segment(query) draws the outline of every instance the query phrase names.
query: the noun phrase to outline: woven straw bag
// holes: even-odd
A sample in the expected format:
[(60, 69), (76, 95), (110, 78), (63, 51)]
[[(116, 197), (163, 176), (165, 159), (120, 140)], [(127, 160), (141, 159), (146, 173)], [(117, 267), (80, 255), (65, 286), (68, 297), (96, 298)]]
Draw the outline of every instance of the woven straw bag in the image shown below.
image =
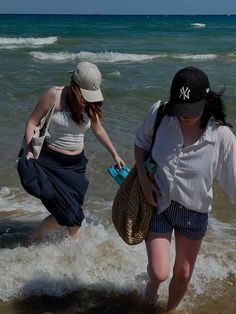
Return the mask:
[(118, 233), (121, 237), (127, 244), (132, 245), (138, 244), (143, 241), (146, 236), (149, 226), (152, 215), (152, 208), (147, 204), (143, 194), (141, 186), (139, 182), (137, 170), (136, 166), (134, 166), (129, 173), (120, 187), (116, 195), (113, 203), (112, 212), (112, 220), (115, 227)]
[[(145, 199), (139, 180), (136, 166), (134, 166), (126, 177), (124, 181), (119, 188), (115, 196), (112, 208), (112, 220), (115, 227), (118, 233), (125, 242), (130, 245), (140, 244), (145, 238), (148, 231), (153, 209), (150, 205), (148, 205)], [(150, 152), (151, 152), (153, 146), (156, 138), (156, 133), (161, 121), (165, 114), (165, 104), (161, 104), (157, 112), (153, 130), (152, 141)], [(151, 160), (151, 156), (148, 158)]]

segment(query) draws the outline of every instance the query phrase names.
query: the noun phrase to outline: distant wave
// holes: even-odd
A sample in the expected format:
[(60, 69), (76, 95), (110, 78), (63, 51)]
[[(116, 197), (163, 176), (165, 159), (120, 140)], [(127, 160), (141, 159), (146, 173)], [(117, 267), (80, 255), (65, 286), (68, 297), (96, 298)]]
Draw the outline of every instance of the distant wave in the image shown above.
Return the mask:
[(206, 27), (206, 24), (202, 23), (191, 23), (191, 27), (192, 26), (196, 28), (202, 28)]
[(25, 38), (21, 37), (15, 38), (0, 37), (0, 49), (12, 49), (28, 47), (33, 47), (47, 45), (54, 44), (57, 40), (58, 38), (55, 36), (49, 36), (51, 37), (39, 38), (35, 38), (31, 37)]
[(186, 59), (186, 60), (190, 59), (195, 60), (201, 60), (201, 61), (214, 59), (217, 58), (217, 54), (177, 54), (179, 55), (174, 55), (173, 58), (182, 59)]
[(113, 52), (107, 52), (95, 53), (84, 51), (77, 53), (64, 52), (52, 53), (39, 52), (35, 51), (30, 53), (34, 58), (42, 60), (63, 61), (73, 60), (80, 59), (82, 60), (85, 59), (89, 61), (98, 62), (112, 63), (113, 62), (125, 62), (129, 61), (132, 62), (136, 62), (155, 59), (156, 58), (166, 57), (167, 55), (158, 54), (158, 55), (136, 54), (121, 53)]
[(76, 53), (65, 52), (49, 53), (37, 51), (32, 51), (34, 52), (30, 52), (33, 58), (41, 60), (49, 61), (62, 62), (78, 60), (87, 60), (93, 62), (113, 63), (118, 62), (139, 62), (151, 60), (159, 58), (168, 58), (192, 60), (201, 60), (201, 61), (214, 59), (218, 56), (215, 54), (173, 54), (175, 55), (167, 54), (157, 54), (153, 55), (147, 54), (132, 54), (113, 52), (107, 52), (95, 53), (83, 51)]

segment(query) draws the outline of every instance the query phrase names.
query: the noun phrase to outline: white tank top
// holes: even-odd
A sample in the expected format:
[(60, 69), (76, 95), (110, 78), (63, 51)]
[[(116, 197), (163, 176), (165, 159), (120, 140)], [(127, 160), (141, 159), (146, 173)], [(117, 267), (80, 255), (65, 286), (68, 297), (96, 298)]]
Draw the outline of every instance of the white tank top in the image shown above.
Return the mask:
[(84, 114), (84, 124), (79, 125), (72, 120), (70, 111), (66, 111), (65, 106), (61, 111), (55, 112), (52, 117), (48, 131), (49, 135), (46, 142), (60, 148), (68, 150), (76, 150), (83, 149), (84, 145), (84, 135), (86, 130), (90, 128), (91, 124), (90, 120), (86, 114)]

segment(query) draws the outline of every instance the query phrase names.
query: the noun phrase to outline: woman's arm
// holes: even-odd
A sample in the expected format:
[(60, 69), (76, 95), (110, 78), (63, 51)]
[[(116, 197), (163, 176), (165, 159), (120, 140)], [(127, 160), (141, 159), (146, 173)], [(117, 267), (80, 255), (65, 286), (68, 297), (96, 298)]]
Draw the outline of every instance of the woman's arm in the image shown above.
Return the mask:
[(221, 137), (222, 142), (220, 146), (220, 153), (222, 156), (218, 165), (217, 169), (216, 178), (223, 189), (228, 195), (233, 202), (236, 202), (236, 138), (232, 131), (228, 127), (224, 126), (220, 127)]
[(97, 120), (96, 122), (92, 122), (91, 125), (93, 133), (97, 139), (98, 139), (111, 155), (117, 164), (120, 169), (122, 165), (125, 165), (124, 161), (121, 159), (111, 141), (107, 133), (101, 123), (99, 118), (97, 116)]
[(26, 156), (29, 160), (29, 158), (34, 158), (33, 155), (31, 143), (32, 136), (33, 138), (35, 128), (37, 127), (40, 121), (46, 114), (50, 108), (50, 107), (55, 96), (56, 90), (54, 87), (48, 90), (39, 100), (36, 105), (33, 111), (27, 121), (25, 131), (25, 136), (26, 142), (28, 146), (28, 152), (26, 152)]
[(150, 179), (146, 169), (144, 163), (148, 155), (148, 151), (144, 150), (136, 145), (134, 147), (134, 153), (139, 179), (144, 195), (148, 204), (155, 207), (157, 206), (157, 198), (160, 194), (159, 190), (156, 186), (154, 182)]

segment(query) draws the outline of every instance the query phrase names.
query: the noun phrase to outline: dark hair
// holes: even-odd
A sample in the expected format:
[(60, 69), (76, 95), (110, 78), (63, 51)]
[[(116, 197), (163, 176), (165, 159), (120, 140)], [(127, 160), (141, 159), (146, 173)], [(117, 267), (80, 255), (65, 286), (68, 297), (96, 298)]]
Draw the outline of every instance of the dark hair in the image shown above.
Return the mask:
[(98, 116), (99, 120), (102, 116), (102, 109), (101, 111), (102, 102), (100, 102), (90, 103), (86, 102), (81, 93), (79, 85), (74, 81), (73, 77), (71, 77), (71, 84), (70, 84), (68, 92), (66, 96), (66, 102), (69, 109), (70, 109), (73, 121), (80, 125), (85, 122), (84, 120), (83, 113), (86, 112), (89, 118), (92, 122), (96, 122)]
[(224, 92), (223, 89), (220, 93), (216, 93), (212, 91), (211, 90), (207, 96), (206, 101), (206, 103), (201, 118), (201, 129), (205, 129), (210, 118), (213, 117), (218, 124), (219, 125), (224, 125), (232, 128), (232, 126), (230, 123), (226, 122), (226, 118), (225, 109), (224, 103), (222, 97)]

